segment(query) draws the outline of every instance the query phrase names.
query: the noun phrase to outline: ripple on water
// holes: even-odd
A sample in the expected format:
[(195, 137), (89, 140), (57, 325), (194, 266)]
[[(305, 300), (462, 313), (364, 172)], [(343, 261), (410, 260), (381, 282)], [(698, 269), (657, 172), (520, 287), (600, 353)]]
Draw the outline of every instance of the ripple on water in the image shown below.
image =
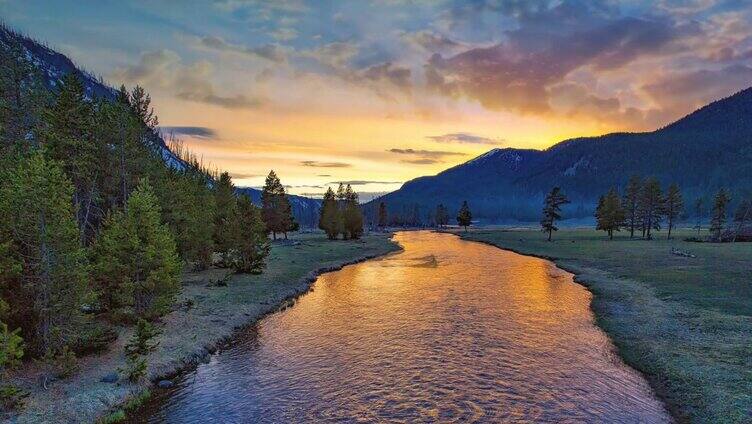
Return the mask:
[(571, 275), (544, 261), (461, 240), (451, 235), (411, 231), (395, 236), (405, 251), (387, 257), (358, 264), (319, 277), (314, 290), (299, 300), (294, 307), (268, 317), (246, 332), (237, 343), (180, 380), (172, 389), (159, 392), (133, 419), (139, 422), (498, 422), (666, 422), (670, 420), (642, 377), (614, 357), (612, 344), (595, 325), (589, 308), (590, 294), (572, 281)]

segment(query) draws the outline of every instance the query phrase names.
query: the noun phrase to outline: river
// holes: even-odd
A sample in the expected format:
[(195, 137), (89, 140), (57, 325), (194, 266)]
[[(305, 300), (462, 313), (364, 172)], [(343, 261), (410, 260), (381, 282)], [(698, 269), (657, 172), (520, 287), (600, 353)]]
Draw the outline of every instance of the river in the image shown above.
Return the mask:
[(592, 294), (573, 281), (572, 275), (555, 267), (550, 262), (459, 239), (454, 235), (420, 231), (398, 233), (395, 237), (405, 251), (354, 265), (319, 277), (312, 292), (300, 298), (294, 307), (268, 316), (244, 332), (233, 344), (178, 380), (173, 388), (156, 392), (152, 399), (133, 416), (136, 421), (185, 423), (230, 422), (553, 422), (561, 423), (602, 422), (646, 423), (671, 421), (642, 376), (622, 363), (606, 335), (596, 326), (589, 306)]

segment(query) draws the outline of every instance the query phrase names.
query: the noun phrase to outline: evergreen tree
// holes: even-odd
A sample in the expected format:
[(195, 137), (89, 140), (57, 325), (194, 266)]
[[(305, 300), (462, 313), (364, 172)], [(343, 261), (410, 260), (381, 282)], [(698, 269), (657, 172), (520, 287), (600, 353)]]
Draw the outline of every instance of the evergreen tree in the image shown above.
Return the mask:
[(0, 154), (14, 147), (20, 147), (25, 151), (24, 145), (30, 145), (35, 144), (33, 130), (38, 124), (41, 112), (50, 97), (44, 87), (44, 82), (39, 72), (28, 59), (22, 46), (18, 44), (12, 43), (8, 45), (0, 46), (0, 94)]
[(597, 223), (596, 230), (602, 230), (608, 233), (609, 239), (613, 239), (613, 232), (616, 231), (618, 232), (625, 223), (625, 212), (623, 208), (618, 194), (615, 188), (612, 188), (605, 196), (601, 196), (599, 203), (596, 209), (595, 215)]
[(240, 196), (238, 199), (238, 211), (239, 227), (236, 257), (234, 261), (234, 267), (237, 272), (257, 274), (261, 273), (266, 265), (265, 260), (269, 253), (269, 244), (265, 225), (262, 220), (260, 211), (250, 200), (247, 196)]
[(561, 206), (570, 202), (561, 191), (560, 187), (554, 187), (547, 195), (544, 201), (543, 216), (541, 221), (542, 231), (548, 234), (548, 241), (551, 241), (553, 232), (558, 230), (555, 224), (557, 220), (561, 219)]
[(682, 212), (684, 207), (683, 198), (679, 187), (675, 184), (671, 184), (668, 189), (665, 200), (664, 209), (667, 221), (668, 232), (667, 239), (670, 239), (672, 230), (675, 226), (677, 220)]
[(702, 221), (704, 214), (704, 204), (703, 199), (698, 197), (695, 201), (695, 211), (696, 223), (695, 228), (697, 231), (698, 237), (700, 236), (700, 232), (702, 227)]
[(339, 229), (340, 225), (339, 210), (338, 204), (335, 193), (330, 187), (325, 194), (322, 202), (322, 206), (320, 210), (319, 228), (326, 232), (328, 239), (332, 240), (336, 239), (340, 231)]
[(727, 218), (727, 207), (731, 199), (725, 189), (721, 188), (717, 193), (714, 200), (709, 231), (711, 232), (715, 241), (721, 241), (721, 237)]
[(384, 229), (388, 224), (388, 214), (386, 205), (383, 201), (379, 203), (378, 218), (378, 227), (382, 229)]
[(215, 201), (214, 228), (214, 234), (213, 238), (215, 247), (222, 256), (224, 266), (229, 266), (231, 261), (230, 254), (235, 245), (235, 239), (238, 233), (237, 220), (237, 202), (235, 196), (235, 188), (228, 172), (223, 172), (215, 183), (214, 194)]
[(436, 211), (436, 225), (440, 228), (445, 227), (449, 222), (449, 216), (447, 208), (442, 204), (438, 204)]
[(0, 296), (10, 305), (3, 317), (5, 322), (20, 328), (32, 351), (38, 355), (48, 353), (55, 354), (78, 339), (84, 320), (80, 310), (89, 292), (87, 285), (87, 267), (85, 253), (80, 244), (80, 234), (76, 224), (74, 208), (71, 202), (74, 189), (60, 167), (48, 161), (39, 153), (34, 153), (29, 158), (20, 159), (0, 189), (0, 237), (0, 250), (4, 250), (3, 269), (0, 273)]
[(267, 176), (262, 192), (262, 216), (268, 232), (271, 232), (275, 241), (276, 239), (276, 234), (282, 232), (287, 239), (287, 232), (293, 230), (296, 226), (291, 207), (286, 195), (284, 187), (273, 170)]
[(737, 223), (736, 231), (734, 233), (734, 237), (732, 241), (735, 242), (740, 234), (744, 231), (747, 224), (752, 218), (752, 202), (745, 199), (739, 203), (734, 215), (734, 222)]
[(95, 265), (95, 275), (99, 290), (100, 299), (105, 309), (150, 320), (167, 313), (180, 289), (179, 275), (180, 265), (174, 239), (168, 227), (160, 222), (160, 209), (155, 195), (147, 180), (142, 180), (129, 198), (126, 210), (117, 211), (108, 217), (94, 247)]
[(660, 226), (665, 210), (665, 202), (660, 185), (657, 179), (653, 178), (648, 178), (645, 183), (641, 192), (639, 208), (640, 214), (642, 218), (644, 237), (649, 240), (652, 239), (651, 230), (660, 230)]
[(642, 181), (640, 177), (635, 175), (630, 178), (627, 184), (623, 199), (623, 209), (625, 210), (626, 224), (630, 231), (630, 238), (634, 237), (635, 228), (639, 228), (641, 224), (641, 217), (639, 213), (639, 208), (640, 194), (642, 190)]
[(342, 216), (343, 238), (348, 239), (356, 239), (360, 238), (363, 232), (363, 216), (360, 207), (357, 193), (354, 192), (348, 183), (345, 190), (345, 204)]
[(74, 189), (73, 201), (76, 206), (78, 226), (84, 241), (90, 239), (96, 230), (93, 225), (94, 213), (104, 172), (100, 166), (102, 159), (107, 157), (107, 146), (94, 139), (94, 111), (92, 103), (87, 100), (85, 90), (81, 81), (73, 72), (63, 77), (63, 82), (54, 104), (46, 111), (44, 120), (46, 124), (44, 135), (45, 147), (48, 158), (58, 161), (63, 164), (63, 169), (73, 183)]
[(459, 210), (458, 214), (456, 218), (458, 225), (464, 227), (465, 231), (467, 231), (467, 226), (471, 225), (472, 219), (472, 214), (469, 208), (467, 201), (463, 201), (463, 203)]

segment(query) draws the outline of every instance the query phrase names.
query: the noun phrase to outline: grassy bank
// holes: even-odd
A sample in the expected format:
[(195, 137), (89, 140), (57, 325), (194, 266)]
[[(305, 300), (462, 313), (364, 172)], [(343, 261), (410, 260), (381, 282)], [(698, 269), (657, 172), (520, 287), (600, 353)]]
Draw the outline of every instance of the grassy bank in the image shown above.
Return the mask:
[[(594, 295), (592, 306), (600, 326), (611, 336), (625, 362), (644, 373), (678, 420), (705, 423), (752, 422), (752, 243), (724, 244), (685, 243), (681, 238), (695, 233), (681, 230), (671, 242), (661, 238), (652, 241), (632, 240), (622, 234), (609, 242), (603, 233), (592, 230), (564, 230), (556, 233), (554, 242), (546, 242), (542, 232), (530, 230), (478, 230), (458, 234), (464, 238), (488, 243), (518, 252), (552, 259), (560, 266), (576, 274), (577, 281), (587, 286)], [(694, 258), (671, 254), (672, 247), (694, 254)]]
[[(399, 247), (385, 235), (368, 235), (359, 241), (329, 241), (322, 234), (296, 236), (297, 244), (274, 244), (268, 262), (267, 270), (261, 275), (233, 275), (224, 287), (209, 284), (222, 278), (227, 270), (211, 270), (183, 275), (183, 290), (175, 310), (165, 317), (161, 326), (163, 333), (159, 338), (159, 347), (149, 358), (149, 378), (152, 382), (169, 377), (208, 358), (209, 354), (226, 341), (239, 329), (252, 323), (307, 290), (317, 274), (357, 261), (395, 251)], [(125, 406), (128, 400), (139, 399), (150, 384), (135, 385), (124, 382), (112, 383), (101, 382), (102, 377), (124, 366), (123, 346), (130, 335), (129, 330), (123, 328), (118, 339), (105, 354), (79, 359), (79, 370), (73, 377), (52, 383), (48, 390), (42, 390), (39, 384), (39, 373), (34, 364), (27, 364), (12, 377), (13, 382), (32, 393), (20, 415), (10, 417), (14, 423), (53, 423), (92, 422), (114, 412), (113, 418), (122, 414), (117, 410)]]

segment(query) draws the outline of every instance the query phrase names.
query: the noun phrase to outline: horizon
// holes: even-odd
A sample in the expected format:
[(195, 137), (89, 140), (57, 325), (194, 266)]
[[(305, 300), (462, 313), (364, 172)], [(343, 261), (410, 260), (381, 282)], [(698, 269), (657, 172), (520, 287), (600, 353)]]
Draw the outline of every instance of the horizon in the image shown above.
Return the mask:
[(752, 31), (745, 24), (752, 13), (738, 2), (657, 2), (621, 2), (541, 1), (522, 5), (505, 2), (398, 2), (314, 3), (288, 0), (271, 4), (254, 1), (193, 2), (191, 10), (181, 10), (164, 3), (127, 2), (99, 4), (98, 10), (76, 2), (0, 2), (0, 14), (11, 27), (46, 42), (113, 86), (141, 84), (150, 94), (164, 134), (174, 134), (206, 162), (230, 172), (238, 186), (259, 187), (271, 168), (281, 175), (290, 193), (312, 197), (341, 181), (350, 182), (365, 198), (393, 191), (410, 179), (441, 172), (495, 148), (544, 149), (567, 139), (617, 132), (639, 132), (656, 130), (711, 102), (747, 88), (752, 77)]

